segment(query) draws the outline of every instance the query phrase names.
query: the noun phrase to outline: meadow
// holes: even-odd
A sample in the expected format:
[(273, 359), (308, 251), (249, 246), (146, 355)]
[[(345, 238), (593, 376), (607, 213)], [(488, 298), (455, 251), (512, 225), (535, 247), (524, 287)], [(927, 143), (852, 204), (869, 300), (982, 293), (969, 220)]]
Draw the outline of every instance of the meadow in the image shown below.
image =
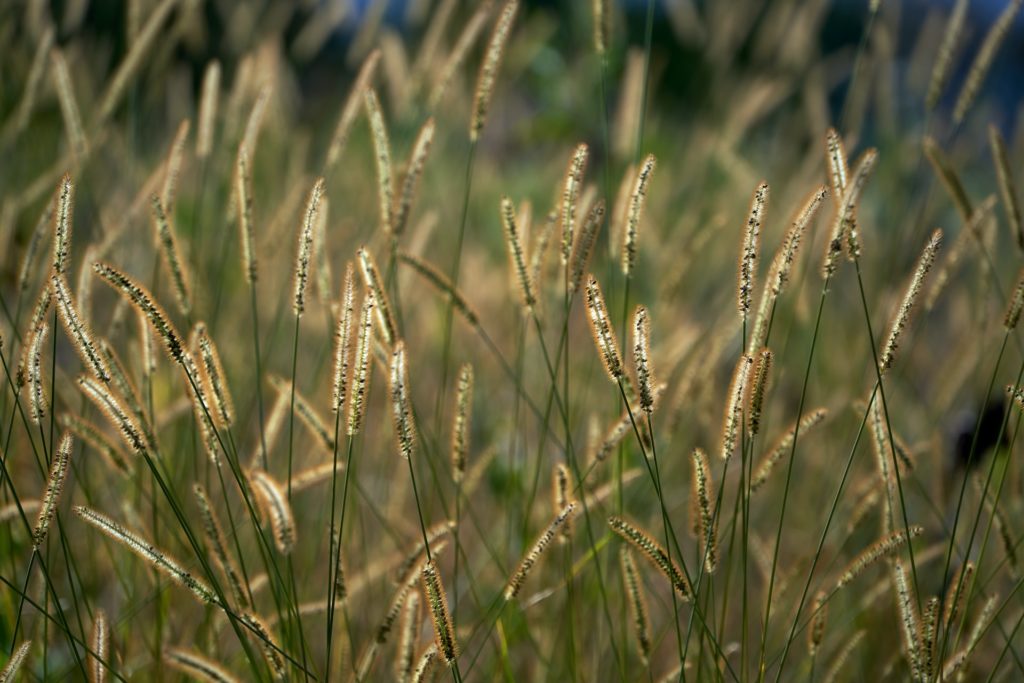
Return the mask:
[(1024, 678), (1021, 557), (1024, 472), (1016, 454), (1024, 409), (1023, 112), (1019, 82), (1021, 0), (1001, 0), (995, 10), (893, 2), (528, 2), (517, 0), (326, 1), (73, 0), (0, 4), (0, 681), (545, 681), (1010, 681)]

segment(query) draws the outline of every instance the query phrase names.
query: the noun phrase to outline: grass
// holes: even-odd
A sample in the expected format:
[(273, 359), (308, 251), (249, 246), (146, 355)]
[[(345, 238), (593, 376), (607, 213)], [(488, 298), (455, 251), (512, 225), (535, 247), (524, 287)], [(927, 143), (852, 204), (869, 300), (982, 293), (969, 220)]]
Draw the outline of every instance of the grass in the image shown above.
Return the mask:
[[(1024, 131), (989, 82), (1011, 48), (1012, 1), (995, 20), (954, 13), (945, 47), (937, 47), (947, 10), (901, 16), (886, 4), (861, 8), (744, 2), (726, 11), (709, 4), (530, 3), (423, 0), (396, 14), (378, 0), (341, 65), (333, 29), (358, 28), (355, 17), (268, 0), (198, 10), (180, 0), (162, 0), (113, 17), (87, 4), (0, 8), (0, 256), (0, 667), (27, 680), (596, 680), (1016, 680), (1024, 675), (1021, 547), (1024, 473), (1016, 453), (1024, 409), (1020, 205)], [(825, 25), (857, 11), (852, 44), (828, 46)]]

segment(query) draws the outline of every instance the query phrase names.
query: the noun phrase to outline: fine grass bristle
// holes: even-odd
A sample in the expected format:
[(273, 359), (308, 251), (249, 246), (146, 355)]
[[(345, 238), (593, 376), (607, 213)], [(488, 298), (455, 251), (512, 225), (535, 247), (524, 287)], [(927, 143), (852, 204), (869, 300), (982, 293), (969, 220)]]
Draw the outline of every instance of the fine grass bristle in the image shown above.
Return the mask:
[(312, 251), (314, 231), (324, 191), (324, 180), (321, 176), (315, 183), (308, 197), (299, 234), (299, 238), (294, 275), (294, 286), (293, 309), (296, 316), (301, 316), (305, 309), (305, 299)]
[(822, 273), (826, 280), (830, 279), (835, 273), (838, 258), (844, 247), (844, 242), (851, 258), (857, 258), (860, 253), (859, 239), (856, 223), (856, 209), (863, 189), (877, 159), (876, 150), (870, 149), (863, 153), (841, 195), (835, 196), (838, 203), (837, 209), (826, 250)]
[(474, 98), (469, 130), (469, 137), (472, 143), (478, 139), (485, 124), (490, 107), (497, 76), (518, 8), (518, 0), (508, 0), (501, 10), (499, 14), (481, 64), (474, 93)]
[(160, 247), (160, 252), (165, 269), (172, 282), (176, 301), (182, 316), (189, 317), (192, 309), (190, 289), (184, 261), (181, 257), (181, 251), (172, 224), (172, 220), (165, 212), (165, 203), (154, 194), (151, 198), (151, 213), (156, 239)]
[(360, 247), (357, 253), (365, 285), (372, 294), (374, 299), (374, 310), (383, 340), (388, 347), (392, 346), (398, 338), (397, 326), (392, 315), (391, 308), (380, 272), (372, 255), (366, 247)]
[(411, 592), (407, 597), (404, 605), (400, 630), (400, 636), (394, 671), (396, 680), (403, 683), (409, 680), (413, 672), (414, 662), (414, 650), (421, 620), (421, 614), (419, 593)]
[(523, 306), (526, 311), (532, 310), (536, 303), (536, 296), (527, 266), (522, 237), (516, 223), (515, 208), (511, 200), (507, 197), (503, 197), (501, 201), (501, 216), (506, 243), (512, 268), (516, 276), (516, 280), (519, 285)]
[(735, 450), (740, 425), (743, 406), (743, 400), (746, 395), (749, 376), (754, 361), (751, 356), (743, 354), (736, 364), (728, 390), (722, 430), (720, 458), (727, 461)]
[(259, 617), (251, 613), (241, 614), (241, 621), (247, 625), (255, 635), (264, 657), (275, 679), (281, 681), (285, 680), (287, 673), (285, 661), (281, 655), (281, 649), (265, 622)]
[(799, 424), (795, 424), (789, 428), (761, 458), (759, 464), (751, 478), (750, 488), (752, 492), (757, 491), (766, 483), (770, 475), (781, 458), (790, 452), (794, 440), (799, 430), (800, 437), (805, 434), (807, 430), (823, 421), (828, 412), (825, 408), (820, 408), (810, 412), (799, 420)]
[(352, 391), (349, 403), (349, 408), (347, 424), (347, 436), (352, 437), (359, 433), (364, 419), (371, 375), (371, 369), (369, 363), (373, 338), (372, 331), (376, 305), (375, 298), (371, 290), (364, 298), (361, 309), (354, 360), (352, 371)]
[(32, 534), (34, 548), (36, 552), (45, 539), (61, 498), (65, 485), (73, 442), (70, 434), (65, 433), (62, 437), (56, 452), (53, 457), (42, 505), (37, 518)]
[(760, 245), (760, 233), (766, 211), (769, 192), (769, 185), (765, 182), (761, 182), (756, 189), (753, 196), (748, 217), (744, 228), (742, 246), (739, 260), (737, 294), (738, 308), (742, 320), (746, 321), (750, 312), (754, 281), (757, 275), (757, 267)]
[(586, 288), (586, 298), (588, 318), (591, 331), (607, 373), (612, 382), (619, 382), (623, 375), (621, 356), (617, 340), (611, 326), (611, 323), (601, 290), (595, 277), (590, 274)]
[(692, 589), (682, 572), (661, 546), (648, 534), (639, 527), (617, 516), (612, 516), (607, 520), (611, 529), (643, 554), (653, 566), (661, 572), (669, 581), (671, 586), (683, 600), (689, 600), (692, 593)]
[(808, 196), (784, 237), (781, 245), (773, 262), (768, 280), (769, 285), (775, 297), (780, 296), (789, 279), (789, 275), (804, 232), (815, 216), (824, 198), (828, 195), (828, 191), (824, 185), (812, 191)]
[(436, 645), (433, 644), (426, 648), (417, 661), (416, 666), (410, 679), (413, 683), (424, 683), (429, 680), (433, 674), (438, 657), (438, 651)]
[(699, 521), (699, 535), (701, 552), (706, 571), (710, 573), (714, 573), (718, 562), (717, 535), (713, 505), (715, 497), (711, 475), (710, 465), (707, 454), (701, 449), (697, 447), (692, 453), (693, 476), (691, 496), (696, 502), (696, 508)]
[(167, 213), (171, 222), (173, 223), (174, 209), (177, 196), (178, 184), (185, 148), (185, 143), (192, 124), (189, 119), (185, 119), (180, 123), (173, 140), (164, 165), (164, 177), (161, 190), (158, 196), (159, 203)]
[[(569, 468), (563, 463), (559, 462), (553, 467), (552, 482), (552, 509), (557, 512), (566, 509), (570, 504), (576, 502), (573, 500)], [(560, 542), (567, 542), (571, 535), (572, 527), (572, 518), (567, 518), (561, 526)]]
[(45, 205), (33, 230), (24, 251), (18, 274), (16, 292), (23, 293), (27, 290), (30, 278), (35, 274), (36, 258), (44, 239), (54, 222), (57, 203), (55, 194)]
[(470, 325), (477, 327), (479, 323), (479, 317), (460, 291), (458, 291), (446, 276), (433, 265), (408, 253), (398, 252), (397, 257), (400, 262), (408, 265), (433, 286), (448, 297), (456, 311), (462, 314)]
[(204, 534), (222, 573), (226, 578), (236, 604), (244, 609), (249, 607), (249, 599), (235, 564), (228, 552), (224, 534), (220, 522), (205, 490), (200, 484), (194, 484), (192, 490), (202, 517)]
[(401, 236), (405, 229), (411, 213), (414, 199), (419, 181), (427, 161), (433, 141), (436, 127), (433, 118), (428, 118), (421, 128), (413, 145), (402, 182), (400, 192), (396, 199), (396, 205), (393, 211), (393, 220), (392, 233), (396, 239)]
[(652, 647), (649, 616), (641, 578), (638, 573), (632, 553), (628, 546), (621, 546), (619, 553), (620, 563), (624, 588), (627, 598), (633, 625), (634, 634), (642, 661), (646, 664), (649, 659)]
[(634, 365), (638, 388), (639, 403), (643, 411), (649, 415), (653, 409), (654, 402), (653, 373), (650, 358), (650, 324), (647, 309), (643, 306), (638, 306), (634, 314), (633, 331), (633, 347)]
[(504, 595), (506, 601), (511, 601), (516, 597), (522, 588), (528, 575), (555, 537), (559, 530), (574, 514), (577, 506), (575, 502), (571, 502), (558, 512), (552, 521), (526, 554), (515, 572), (506, 585)]
[(97, 452), (113, 470), (123, 475), (129, 474), (129, 470), (124, 453), (117, 447), (92, 423), (74, 414), (63, 414), (59, 421), (61, 427), (68, 430)]
[(1008, 331), (1014, 330), (1018, 325), (1024, 305), (1024, 269), (1022, 269), (1008, 303), (1004, 317), (1004, 328)]
[(461, 482), (465, 475), (470, 445), (474, 376), (472, 364), (466, 363), (461, 366), (458, 376), (451, 439), (451, 459), (453, 480), (457, 483)]
[(254, 247), (253, 221), (252, 214), (253, 207), (252, 182), (249, 155), (245, 147), (240, 147), (236, 159), (236, 166), (234, 175), (236, 202), (238, 215), (237, 219), (241, 244), (242, 266), (246, 281), (249, 285), (253, 285), (257, 280), (257, 268)]
[(764, 401), (774, 356), (770, 349), (764, 348), (758, 354), (754, 369), (753, 379), (751, 385), (750, 393), (748, 427), (752, 436), (759, 432), (764, 405)]
[(584, 174), (590, 149), (582, 142), (576, 148), (571, 158), (564, 178), (561, 201), (561, 255), (563, 267), (568, 264), (574, 242), (577, 212)]
[(376, 162), (379, 214), (379, 226), (383, 234), (391, 234), (395, 222), (393, 215), (394, 203), (393, 174), (389, 139), (379, 100), (373, 88), (369, 87), (363, 93), (363, 104), (369, 121)]
[(642, 163), (636, 174), (629, 197), (623, 222), (624, 228), (622, 254), (622, 270), (626, 277), (630, 276), (636, 264), (638, 249), (638, 233), (643, 210), (645, 205), (648, 186), (656, 164), (656, 160), (653, 154), (649, 154)]
[(78, 378), (78, 385), (80, 389), (107, 417), (122, 435), (127, 445), (136, 453), (144, 453), (148, 451), (148, 444), (143, 430), (120, 399), (111, 393), (108, 386), (96, 382), (93, 378), (83, 376)]
[(413, 419), (409, 394), (409, 376), (404, 342), (400, 340), (395, 344), (392, 354), (390, 366), (390, 391), (393, 422), (400, 455), (406, 459), (410, 459), (416, 440), (416, 433)]
[(212, 413), (221, 426), (230, 427), (234, 421), (235, 410), (233, 401), (219, 353), (215, 344), (203, 323), (197, 323), (196, 330), (201, 362), (200, 373), (209, 391), (213, 398)]
[(458, 646), (448, 607), (447, 596), (439, 574), (437, 566), (434, 561), (429, 559), (424, 565), (421, 572), (423, 586), (435, 631), (435, 642), (439, 652), (449, 666), (453, 665), (458, 655)]
[(18, 648), (13, 651), (7, 663), (0, 672), (0, 683), (13, 683), (18, 678), (18, 674), (26, 658), (32, 643), (31, 639), (22, 643)]
[(109, 626), (105, 612), (101, 608), (95, 612), (90, 640), (90, 645), (92, 649), (89, 660), (89, 683), (105, 683), (107, 676), (107, 662), (110, 656), (109, 648), (110, 640)]
[(84, 363), (101, 382), (110, 382), (110, 372), (92, 337), (88, 325), (80, 315), (72, 297), (67, 281), (64, 276), (55, 274), (51, 278), (50, 284), (55, 297), (60, 318), (69, 337), (73, 342), (76, 350)]
[(250, 480), (261, 509), (270, 522), (275, 545), (280, 553), (284, 555), (290, 554), (295, 548), (297, 533), (295, 519), (285, 489), (265, 471), (257, 470), (250, 473)]
[(815, 595), (811, 609), (813, 615), (811, 621), (807, 634), (808, 640), (808, 654), (813, 658), (816, 654), (824, 638), (824, 635), (827, 624), (828, 610), (828, 604), (824, 593), (820, 592)]
[(126, 300), (137, 308), (146, 318), (158, 336), (163, 342), (171, 358), (180, 364), (184, 363), (185, 353), (181, 337), (160, 305), (156, 303), (148, 290), (131, 278), (105, 263), (97, 262), (93, 266), (95, 272)]
[(215, 662), (193, 651), (175, 648), (170, 648), (164, 651), (165, 659), (168, 665), (186, 675), (210, 683), (237, 683), (237, 679)]
[(935, 260), (936, 254), (942, 242), (942, 233), (941, 229), (936, 229), (932, 234), (919, 259), (912, 277), (908, 285), (896, 315), (890, 327), (890, 331), (879, 361), (879, 367), (882, 372), (889, 370), (895, 361), (895, 356), (904, 330), (908, 324), (925, 279)]
[(923, 533), (923, 528), (919, 526), (910, 526), (908, 535), (907, 530), (898, 530), (878, 540), (854, 558), (844, 569), (836, 583), (834, 591), (838, 591), (853, 581), (876, 562), (893, 554), (911, 539)]
[(918, 636), (920, 632), (920, 624), (919, 620), (903, 565), (898, 560), (892, 562), (891, 569), (904, 648), (908, 659), (912, 679), (917, 680), (921, 679), (920, 654)]
[(352, 336), (355, 311), (355, 293), (354, 268), (351, 262), (347, 263), (341, 299), (339, 305), (339, 314), (335, 335), (334, 358), (334, 371), (332, 385), (332, 411), (340, 414), (344, 407), (350, 387), (350, 367), (352, 360), (353, 341)]
[(928, 599), (923, 610), (920, 639), (921, 643), (921, 666), (924, 680), (932, 680), (935, 674), (937, 651), (936, 653), (938, 630), (939, 597), (933, 596)]
[(47, 397), (42, 372), (43, 361), (42, 357), (44, 344), (49, 331), (49, 326), (45, 323), (41, 323), (34, 331), (26, 347), (27, 353), (27, 382), (29, 389), (30, 417), (35, 424), (41, 424), (43, 419), (46, 415), (49, 407), (49, 401)]
[(77, 506), (73, 509), (84, 521), (119, 543), (193, 593), (201, 602), (213, 605), (220, 604), (213, 590), (200, 580), (191, 575), (180, 563), (162, 552), (146, 541), (130, 532), (126, 528), (95, 511), (81, 506)]
[(281, 395), (290, 397), (294, 395), (294, 411), (311, 434), (315, 436), (326, 450), (330, 451), (334, 449), (335, 443), (332, 430), (327, 425), (314, 407), (310, 400), (300, 392), (294, 389), (290, 381), (275, 375), (270, 375), (270, 382), (274, 389)]
[[(594, 249), (601, 226), (604, 222), (605, 214), (605, 204), (603, 198), (594, 203), (577, 235), (570, 259), (570, 272), (569, 291), (571, 295), (575, 295), (579, 288), (585, 274), (589, 268)], [(538, 286), (537, 279), (541, 270), (541, 264), (537, 263), (532, 269), (535, 286)]]
[(60, 275), (66, 274), (67, 261), (71, 245), (72, 225), (74, 202), (74, 186), (69, 175), (65, 174), (61, 180), (57, 192), (57, 209), (55, 213), (52, 268), (54, 273)]

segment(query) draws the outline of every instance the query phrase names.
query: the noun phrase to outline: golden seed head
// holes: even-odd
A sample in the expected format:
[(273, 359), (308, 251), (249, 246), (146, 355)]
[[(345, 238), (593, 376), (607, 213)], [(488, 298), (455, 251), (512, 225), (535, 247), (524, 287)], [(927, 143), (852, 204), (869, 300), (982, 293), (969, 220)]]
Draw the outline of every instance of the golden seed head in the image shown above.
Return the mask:
[(564, 180), (562, 194), (561, 217), (562, 235), (561, 252), (563, 266), (568, 263), (573, 244), (578, 203), (588, 156), (588, 146), (582, 142), (576, 148), (570, 161)]
[(508, 0), (502, 9), (496, 22), (479, 72), (474, 95), (474, 100), (469, 132), (469, 137), (472, 142), (477, 141), (485, 124), (493, 93), (495, 81), (518, 8), (518, 0)]
[(450, 667), (454, 663), (458, 655), (458, 646), (448, 608), (446, 593), (442, 584), (437, 566), (433, 560), (428, 560), (424, 565), (421, 573), (424, 590), (434, 626), (437, 649)]
[(390, 382), (391, 400), (395, 431), (398, 442), (400, 455), (406, 459), (410, 458), (415, 444), (416, 436), (408, 392), (408, 371), (406, 361), (406, 353), (404, 341), (399, 340), (395, 345), (392, 354), (390, 369)]
[(372, 142), (374, 147), (378, 185), (378, 195), (380, 228), (384, 234), (391, 234), (394, 226), (394, 219), (392, 213), (394, 204), (393, 193), (393, 176), (389, 138), (381, 109), (380, 103), (375, 91), (368, 87), (364, 92), (364, 105), (370, 125)]
[(622, 263), (622, 271), (629, 278), (636, 264), (638, 249), (638, 234), (642, 213), (645, 205), (649, 181), (656, 164), (656, 160), (653, 154), (649, 154), (644, 160), (636, 175), (627, 205), (624, 223), (625, 227), (623, 238)]
[(457, 389), (455, 401), (455, 410), (452, 431), (451, 454), (453, 479), (456, 483), (460, 483), (464, 477), (468, 458), (471, 433), (472, 402), (474, 382), (473, 366), (466, 362), (460, 369), (457, 384)]
[(648, 414), (652, 412), (654, 403), (653, 374), (650, 358), (650, 325), (647, 309), (643, 306), (638, 306), (635, 312), (633, 325), (634, 363), (639, 391), (639, 402), (642, 409)]
[(295, 270), (294, 283), (294, 311), (296, 316), (301, 316), (305, 308), (305, 293), (309, 275), (309, 269), (312, 252), (313, 237), (324, 189), (324, 180), (321, 176), (315, 183), (308, 198), (300, 231)]
[(335, 339), (335, 357), (332, 393), (332, 411), (339, 414), (342, 410), (348, 394), (350, 377), (349, 370), (352, 358), (352, 332), (355, 312), (354, 305), (355, 292), (354, 271), (353, 265), (350, 261), (346, 266), (346, 271), (340, 304), (340, 312), (337, 324)]
[(586, 291), (588, 318), (593, 335), (606, 370), (612, 382), (618, 382), (621, 378), (623, 373), (620, 353), (617, 341), (611, 327), (611, 323), (602, 293), (596, 279), (591, 275), (588, 280)]
[(532, 309), (536, 303), (535, 295), (529, 273), (527, 269), (524, 250), (516, 222), (514, 205), (508, 197), (503, 197), (501, 201), (501, 215), (507, 246), (512, 267), (516, 275), (520, 289), (524, 308), (528, 311)]
[(65, 174), (62, 178), (58, 190), (57, 209), (55, 215), (54, 242), (52, 267), (54, 272), (58, 274), (64, 274), (67, 267), (66, 261), (70, 252), (72, 228), (74, 192), (74, 186), (69, 175)]
[(352, 393), (349, 402), (349, 408), (347, 430), (348, 436), (355, 436), (360, 431), (364, 416), (371, 374), (369, 362), (373, 340), (372, 331), (376, 305), (375, 298), (372, 291), (365, 295), (362, 304), (353, 367)]
[(909, 321), (925, 279), (935, 260), (937, 252), (942, 243), (942, 233), (941, 229), (936, 229), (932, 234), (921, 255), (897, 313), (890, 328), (890, 332), (879, 361), (880, 370), (884, 372), (892, 367), (902, 334)]
[(737, 293), (738, 307), (741, 318), (745, 321), (749, 314), (754, 283), (757, 273), (757, 263), (759, 252), (761, 227), (764, 219), (769, 192), (769, 187), (766, 182), (761, 182), (755, 190), (745, 227), (739, 263)]

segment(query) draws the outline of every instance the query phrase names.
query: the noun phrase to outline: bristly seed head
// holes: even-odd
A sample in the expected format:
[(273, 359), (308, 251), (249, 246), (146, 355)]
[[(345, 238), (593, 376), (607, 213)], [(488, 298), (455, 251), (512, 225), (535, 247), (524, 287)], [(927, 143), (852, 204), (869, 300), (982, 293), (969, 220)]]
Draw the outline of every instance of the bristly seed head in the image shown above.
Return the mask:
[(374, 294), (370, 291), (364, 297), (361, 310), (352, 376), (352, 392), (349, 402), (347, 432), (348, 436), (355, 436), (360, 431), (364, 416), (371, 374), (369, 363), (373, 338), (372, 331), (376, 305)]
[(573, 245), (578, 205), (583, 179), (588, 157), (588, 146), (584, 143), (580, 143), (576, 148), (570, 161), (564, 180), (562, 195), (561, 218), (562, 233), (561, 254), (563, 266), (568, 264)]
[(508, 0), (502, 9), (494, 27), (479, 73), (474, 95), (474, 100), (469, 132), (470, 141), (475, 143), (484, 127), (492, 98), (496, 78), (518, 8), (518, 0)]
[(305, 292), (309, 274), (309, 269), (312, 252), (313, 237), (324, 189), (324, 178), (319, 178), (314, 185), (309, 195), (300, 232), (296, 262), (294, 281), (294, 311), (296, 316), (301, 316), (305, 308)]
[(335, 337), (335, 359), (332, 392), (332, 408), (335, 413), (341, 413), (347, 397), (349, 388), (349, 370), (352, 359), (352, 332), (354, 321), (354, 299), (355, 295), (354, 268), (350, 261), (346, 266), (346, 270)]
[(448, 607), (446, 594), (442, 584), (437, 566), (433, 560), (428, 560), (424, 565), (421, 573), (424, 590), (430, 610), (432, 620), (434, 627), (437, 647), (445, 661), (449, 666), (453, 665), (458, 655), (458, 647)]
[(510, 260), (520, 288), (524, 309), (528, 311), (532, 310), (536, 303), (535, 295), (529, 273), (527, 269), (526, 260), (521, 237), (516, 222), (514, 205), (508, 197), (503, 197), (501, 201), (501, 216)]
[(607, 372), (612, 382), (618, 382), (623, 374), (621, 358), (617, 340), (611, 327), (611, 323), (602, 293), (596, 279), (591, 275), (588, 279), (586, 290), (588, 317), (592, 333)]
[(74, 186), (69, 175), (66, 174), (62, 177), (58, 191), (57, 210), (55, 214), (54, 245), (52, 268), (56, 274), (64, 274), (67, 266), (66, 262), (70, 251), (72, 228), (72, 219), (74, 192)]
[(896, 316), (890, 328), (890, 332), (879, 362), (879, 368), (883, 373), (892, 367), (902, 334), (909, 321), (925, 279), (935, 260), (937, 251), (941, 245), (943, 233), (940, 229), (936, 229), (932, 234), (920, 257), (912, 278), (908, 286)]
[(769, 192), (769, 185), (765, 182), (761, 182), (755, 190), (745, 228), (739, 263), (738, 286), (738, 309), (742, 320), (746, 321), (749, 314), (759, 251), (761, 227), (764, 219)]
[(642, 213), (646, 200), (646, 196), (649, 182), (657, 161), (653, 154), (649, 154), (644, 160), (636, 176), (628, 202), (624, 221), (625, 227), (622, 256), (622, 270), (626, 277), (630, 276), (636, 264), (638, 245), (638, 231)]
[(639, 402), (642, 409), (648, 414), (652, 412), (654, 403), (653, 374), (650, 359), (650, 325), (647, 309), (643, 306), (638, 306), (635, 312), (633, 328), (634, 356), (634, 362), (639, 392)]
[(452, 430), (451, 454), (453, 479), (456, 483), (460, 483), (464, 477), (468, 458), (471, 432), (472, 402), (474, 383), (474, 376), (472, 364), (466, 363), (460, 368), (455, 401), (455, 412)]
[(406, 352), (404, 342), (400, 340), (395, 344), (392, 354), (390, 370), (390, 384), (392, 409), (396, 436), (398, 441), (400, 455), (406, 459), (410, 459), (415, 443), (416, 436), (408, 392), (408, 370), (406, 362)]

